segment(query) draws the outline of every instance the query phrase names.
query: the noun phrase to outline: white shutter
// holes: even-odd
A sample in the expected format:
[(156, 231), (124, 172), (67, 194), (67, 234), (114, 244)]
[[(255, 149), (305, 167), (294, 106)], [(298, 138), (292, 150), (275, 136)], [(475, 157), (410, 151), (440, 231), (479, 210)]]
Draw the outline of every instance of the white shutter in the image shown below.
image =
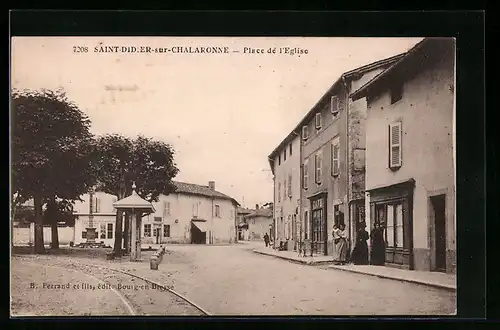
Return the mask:
[(322, 125), (321, 121), (322, 117), (321, 119), (321, 113), (316, 113), (315, 118), (315, 127), (318, 129), (320, 129)]
[(337, 96), (333, 96), (331, 97), (330, 108), (331, 112), (335, 117), (338, 114), (339, 110), (339, 101)]
[(315, 181), (316, 183), (320, 183), (321, 181), (321, 176), (322, 174), (321, 169), (322, 171), (321, 164), (321, 156), (320, 154), (316, 154), (315, 157)]
[(95, 202), (95, 211), (96, 213), (100, 213), (100, 199), (96, 197)]
[(332, 145), (332, 175), (338, 175), (339, 173), (339, 147), (337, 143), (335, 141)]
[(402, 166), (402, 147), (401, 143), (402, 137), (402, 122), (398, 122), (389, 125), (389, 165), (391, 168), (398, 167)]
[(304, 125), (302, 128), (302, 138), (305, 140), (309, 139), (308, 138), (308, 126)]

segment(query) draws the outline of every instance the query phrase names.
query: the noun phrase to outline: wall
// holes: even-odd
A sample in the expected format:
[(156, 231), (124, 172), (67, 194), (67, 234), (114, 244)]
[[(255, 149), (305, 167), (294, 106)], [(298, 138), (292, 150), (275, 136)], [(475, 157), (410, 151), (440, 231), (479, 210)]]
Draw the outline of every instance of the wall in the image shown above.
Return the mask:
[[(369, 102), (367, 126), (367, 166), (366, 189), (387, 185), (412, 178), (416, 180), (413, 211), (413, 239), (416, 269), (430, 269), (429, 218), (429, 209), (428, 200), (431, 195), (442, 192), (447, 193), (447, 246), (449, 257), (449, 265), (455, 264), (455, 236), (454, 213), (455, 194), (453, 157), (454, 153), (452, 124), (454, 95), (450, 88), (454, 83), (454, 54), (442, 54), (443, 60), (430, 69), (420, 72), (410, 80), (405, 82), (403, 89), (403, 98), (390, 106), (390, 95), (386, 92)], [(402, 167), (393, 173), (388, 167), (388, 124), (402, 119)], [(366, 201), (368, 210), (369, 200)]]
[[(308, 213), (308, 237), (310, 234), (311, 226), (310, 224), (311, 214), (309, 197), (321, 191), (327, 191), (327, 211), (326, 215), (328, 239), (328, 253), (330, 256), (333, 252), (332, 236), (331, 233), (333, 225), (333, 209), (334, 205), (339, 205), (339, 210), (344, 212), (346, 222), (347, 216), (344, 198), (346, 191), (346, 155), (345, 151), (346, 139), (346, 121), (345, 102), (345, 93), (343, 88), (338, 94), (340, 111), (335, 119), (330, 110), (329, 101), (320, 107), (322, 116), (322, 128), (318, 132), (315, 128), (315, 117), (308, 123), (309, 137), (307, 140), (302, 140), (302, 165), (308, 159), (308, 189), (302, 189), (302, 219), (306, 210)], [(332, 155), (331, 144), (337, 137), (340, 143), (339, 154), (339, 174), (332, 177)], [(319, 151), (322, 155), (322, 179), (320, 184), (315, 184), (315, 168), (314, 164), (315, 156)]]
[[(297, 210), (300, 206), (300, 137), (298, 136), (291, 141), (292, 149), (292, 156), (289, 152), (289, 143), (281, 151), (280, 149), (281, 165), (277, 155), (274, 161), (274, 183), (275, 196), (274, 219), (276, 219), (276, 238), (285, 238), (285, 228), (291, 220), (292, 215), (296, 214)], [(288, 195), (288, 177), (291, 173), (292, 177), (292, 193), (290, 198)], [(285, 192), (284, 185), (285, 179), (287, 182), (286, 197), (284, 193)], [(278, 186), (279, 182), (281, 184), (280, 199), (279, 197)], [(284, 160), (283, 154), (286, 150), (287, 153), (286, 160)], [(283, 218), (283, 222), (279, 221), (282, 216)]]
[[(13, 242), (15, 246), (23, 245), (34, 244), (34, 223), (28, 228), (23, 228), (13, 227)], [(58, 227), (58, 237), (60, 245), (69, 245), (71, 241), (74, 241), (74, 237), (75, 231), (74, 227)], [(44, 227), (43, 230), (44, 244), (49, 245), (51, 242), (51, 227)]]
[(263, 240), (264, 235), (267, 231), (268, 234), (270, 230), (270, 225), (272, 224), (273, 220), (271, 217), (267, 217), (257, 216), (256, 217), (252, 217), (247, 219), (248, 224), (249, 228), (248, 230), (249, 234), (249, 238), (252, 240)]

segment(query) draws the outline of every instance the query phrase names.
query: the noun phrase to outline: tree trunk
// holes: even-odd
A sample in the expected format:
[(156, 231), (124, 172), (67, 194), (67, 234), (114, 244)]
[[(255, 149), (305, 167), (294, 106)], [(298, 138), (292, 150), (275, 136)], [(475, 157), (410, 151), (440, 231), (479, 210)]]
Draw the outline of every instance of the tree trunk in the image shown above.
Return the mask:
[(114, 251), (115, 257), (121, 257), (122, 255), (122, 230), (123, 212), (122, 210), (118, 210), (116, 216), (115, 237), (114, 247)]
[(58, 229), (57, 220), (57, 219), (53, 219), (51, 225), (51, 249), (59, 249)]
[(125, 221), (124, 228), (124, 248), (127, 254), (131, 253), (130, 252), (130, 227), (130, 217), (128, 212), (126, 213), (125, 214), (125, 218), (124, 223)]
[(43, 230), (43, 224), (42, 203), (42, 199), (40, 195), (35, 195), (34, 198), (35, 225), (35, 237), (34, 254), (41, 254), (45, 253), (44, 243)]

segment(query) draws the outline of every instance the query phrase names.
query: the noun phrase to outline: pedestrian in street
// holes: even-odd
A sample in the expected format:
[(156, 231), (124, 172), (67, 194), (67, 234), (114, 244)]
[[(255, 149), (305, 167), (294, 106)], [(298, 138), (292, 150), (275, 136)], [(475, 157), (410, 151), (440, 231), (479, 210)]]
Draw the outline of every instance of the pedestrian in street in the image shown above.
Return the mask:
[(269, 236), (266, 232), (264, 236), (265, 246), (268, 247), (269, 245)]
[(375, 223), (372, 231), (371, 232), (371, 247), (370, 260), (370, 264), (375, 265), (385, 265), (385, 243), (383, 235), (383, 227), (379, 223)]
[(347, 234), (345, 228), (345, 224), (341, 223), (336, 229), (334, 226), (334, 239), (335, 249), (334, 260), (335, 264), (339, 264), (342, 265), (346, 264), (347, 260)]
[(364, 265), (368, 264), (368, 252), (369, 254), (367, 242), (369, 235), (365, 229), (366, 227), (365, 222), (361, 223), (356, 235), (356, 243), (353, 251), (351, 255), (351, 260), (354, 264), (359, 265)]

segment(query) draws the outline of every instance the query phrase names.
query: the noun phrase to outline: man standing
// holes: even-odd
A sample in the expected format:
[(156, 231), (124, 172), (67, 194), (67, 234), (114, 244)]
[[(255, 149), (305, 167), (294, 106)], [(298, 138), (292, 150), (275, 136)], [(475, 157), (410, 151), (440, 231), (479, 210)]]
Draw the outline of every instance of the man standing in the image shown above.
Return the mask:
[(268, 236), (267, 231), (264, 236), (265, 246), (268, 247), (269, 245), (269, 234)]

